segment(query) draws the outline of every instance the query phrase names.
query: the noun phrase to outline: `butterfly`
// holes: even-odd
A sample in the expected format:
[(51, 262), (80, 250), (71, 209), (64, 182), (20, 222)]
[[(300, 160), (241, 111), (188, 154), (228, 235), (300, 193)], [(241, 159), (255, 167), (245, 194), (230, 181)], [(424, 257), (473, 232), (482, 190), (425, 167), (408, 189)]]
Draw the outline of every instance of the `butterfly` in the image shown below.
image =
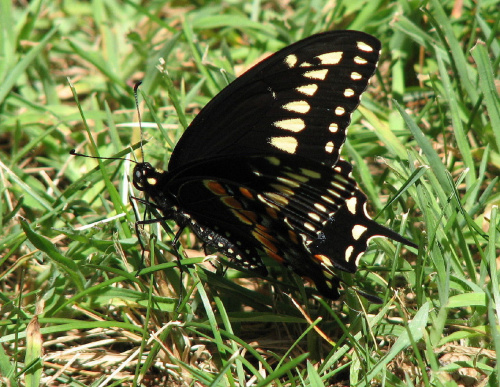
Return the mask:
[(301, 276), (312, 280), (321, 295), (334, 300), (339, 298), (339, 280), (335, 270), (353, 273), (357, 270), (358, 261), (372, 237), (381, 236), (415, 247), (411, 241), (372, 220), (365, 211), (366, 198), (351, 175), (352, 165), (339, 157), (351, 116), (376, 69), (381, 45), (373, 36), (357, 31), (332, 31), (311, 36), (282, 49), (254, 66), (227, 86), (204, 107), (185, 131), (172, 152), (167, 172), (156, 169), (146, 162), (137, 163), (133, 172), (133, 183), (136, 189), (145, 193), (152, 206), (159, 209), (165, 219), (174, 219), (180, 228), (179, 233), (187, 226), (209, 247), (232, 259), (241, 267), (262, 276), (269, 275), (263, 257), (270, 257)]

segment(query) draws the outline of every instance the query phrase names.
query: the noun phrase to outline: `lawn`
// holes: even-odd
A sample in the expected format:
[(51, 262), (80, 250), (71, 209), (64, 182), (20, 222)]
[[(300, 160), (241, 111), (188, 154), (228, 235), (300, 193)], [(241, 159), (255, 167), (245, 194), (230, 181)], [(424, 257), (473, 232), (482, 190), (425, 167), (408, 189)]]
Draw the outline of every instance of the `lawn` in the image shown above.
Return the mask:
[[(499, 384), (500, 316), (499, 260), (500, 254), (500, 189), (499, 1), (335, 1), (146, 1), (126, 0), (1, 2), (0, 6), (0, 227), (0, 385), (17, 386), (159, 386), (478, 386)], [(207, 250), (188, 227), (173, 244), (179, 226), (170, 219), (139, 226), (136, 222), (160, 216), (130, 181), (135, 161), (146, 161), (165, 170), (176, 143), (198, 112), (230, 82), (271, 53), (318, 32), (345, 29), (367, 32), (381, 40), (382, 50), (377, 71), (353, 116), (341, 155), (353, 165), (353, 177), (368, 199), (368, 212), (377, 221), (416, 243), (417, 249), (383, 238), (372, 239), (355, 274), (340, 274), (345, 283), (338, 302), (322, 297), (311, 282), (276, 264), (268, 261), (269, 277), (262, 278)], [(82, 154), (120, 159), (108, 160), (69, 155), (72, 148)], [(133, 88), (141, 80), (138, 94), (139, 118)], [(363, 291), (377, 296), (381, 305), (363, 296)], [(235, 113), (221, 106), (224, 117)]]

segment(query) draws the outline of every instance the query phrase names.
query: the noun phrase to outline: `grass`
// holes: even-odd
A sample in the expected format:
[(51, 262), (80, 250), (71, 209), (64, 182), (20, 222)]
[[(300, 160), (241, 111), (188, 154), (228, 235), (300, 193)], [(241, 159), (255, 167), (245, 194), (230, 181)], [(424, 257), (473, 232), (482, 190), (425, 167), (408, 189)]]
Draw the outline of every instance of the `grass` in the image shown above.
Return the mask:
[[(0, 0), (1, 30), (0, 92), (0, 247), (0, 385), (111, 385), (277, 386), (384, 385), (497, 385), (500, 374), (498, 361), (500, 300), (498, 280), (500, 135), (498, 8), (495, 0), (477, 3), (380, 1), (364, 2), (337, 1), (331, 7), (317, 1), (277, 2), (118, 2), (113, 0), (15, 3)], [(377, 36), (384, 45), (379, 69), (352, 122), (343, 155), (355, 164), (354, 175), (367, 195), (373, 216), (419, 244), (418, 250), (407, 250), (379, 238), (371, 243), (352, 282), (376, 291), (384, 303), (376, 306), (349, 290), (338, 303), (304, 295), (303, 280), (272, 267), (280, 279), (263, 280), (220, 266), (212, 255), (206, 259), (201, 246), (187, 229), (178, 252), (170, 244), (175, 223), (152, 224), (140, 233), (149, 250), (144, 263), (134, 227), (136, 217), (130, 203), (130, 163), (68, 156), (71, 148), (92, 155), (124, 157), (139, 140), (132, 85), (142, 79), (140, 100), (147, 140), (145, 160), (163, 169), (178, 138), (199, 109), (238, 74), (269, 53), (309, 35), (331, 29), (359, 29)]]

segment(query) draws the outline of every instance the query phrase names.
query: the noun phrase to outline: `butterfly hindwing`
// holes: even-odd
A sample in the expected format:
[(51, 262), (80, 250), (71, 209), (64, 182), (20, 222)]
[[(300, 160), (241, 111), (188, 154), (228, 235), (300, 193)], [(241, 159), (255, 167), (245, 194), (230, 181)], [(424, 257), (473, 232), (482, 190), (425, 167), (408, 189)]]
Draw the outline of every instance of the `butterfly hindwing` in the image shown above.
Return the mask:
[[(163, 172), (152, 172), (158, 186), (168, 187), (168, 191), (178, 198), (182, 213), (195, 233), (207, 244), (233, 259), (240, 265), (266, 276), (267, 271), (260, 257), (266, 255), (296, 272), (311, 279), (322, 292), (326, 292), (330, 297), (337, 293), (336, 280), (329, 273), (333, 267), (352, 272), (351, 263), (341, 249), (346, 244), (355, 246), (358, 242), (350, 236), (350, 231), (341, 230), (342, 243), (337, 246), (321, 245), (325, 235), (330, 235), (336, 225), (332, 220), (345, 212), (346, 203), (358, 197), (363, 205), (363, 197), (354, 180), (348, 176), (350, 172), (349, 164), (343, 161), (342, 168), (333, 169), (314, 160), (304, 159), (298, 162), (298, 156), (282, 155), (280, 157), (264, 156), (219, 158), (202, 163), (193, 163), (180, 173), (173, 176)], [(353, 215), (348, 216), (344, 229), (351, 226)], [(366, 242), (363, 238), (357, 250), (366, 248)], [(331, 260), (327, 261), (324, 251), (329, 251)], [(373, 222), (370, 218), (359, 218), (364, 222)]]

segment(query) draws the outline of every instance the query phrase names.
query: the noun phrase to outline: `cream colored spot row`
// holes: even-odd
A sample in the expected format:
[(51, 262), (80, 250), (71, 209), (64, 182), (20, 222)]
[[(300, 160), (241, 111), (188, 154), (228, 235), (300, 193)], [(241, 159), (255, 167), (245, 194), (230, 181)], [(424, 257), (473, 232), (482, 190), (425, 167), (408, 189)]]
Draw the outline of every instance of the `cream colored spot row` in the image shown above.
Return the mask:
[(356, 215), (357, 198), (355, 197), (351, 197), (350, 199), (346, 200), (346, 203), (348, 211), (354, 215)]
[(262, 195), (260, 194), (256, 196), (261, 202), (278, 211), (280, 210), (280, 208), (265, 197)]
[(289, 186), (289, 187), (296, 188), (300, 187), (300, 185), (298, 182), (288, 179), (284, 177), (277, 177), (277, 179), (278, 181), (283, 183)]
[(284, 173), (291, 178), (302, 183), (305, 183), (309, 181), (310, 180), (307, 176), (299, 175), (294, 173), (288, 172)]
[(320, 61), (322, 65), (334, 65), (338, 64), (341, 60), (343, 55), (343, 52), (339, 51), (337, 52), (331, 52), (319, 55), (317, 57)]
[(289, 204), (289, 200), (283, 196), (282, 195), (271, 192), (268, 192), (264, 195), (268, 198), (272, 200), (276, 203), (278, 203), (284, 206), (286, 206)]
[(356, 72), (352, 72), (351, 75), (351, 79), (357, 81), (357, 80), (361, 80), (362, 79), (362, 75), (360, 73)]
[(348, 88), (344, 90), (344, 96), (348, 98), (349, 98), (355, 95), (355, 93), (353, 89), (349, 88)]
[(330, 198), (330, 197), (323, 195), (322, 194), (321, 198), (323, 201), (331, 204), (335, 204), (335, 201)]
[(336, 133), (338, 130), (338, 124), (336, 123), (331, 123), (329, 126), (329, 131), (333, 133)]
[(314, 207), (317, 209), (322, 212), (326, 212), (327, 210), (327, 208), (323, 205), (320, 203), (316, 203), (315, 202)]
[(310, 109), (311, 108), (308, 102), (304, 100), (301, 100), (297, 101), (293, 101), (283, 105), (282, 107), (287, 110), (290, 111), (302, 114), (306, 114)]
[(344, 108), (340, 106), (339, 106), (335, 108), (335, 113), (337, 116), (341, 116), (345, 114), (345, 112), (346, 112)]
[(353, 252), (354, 248), (353, 246), (350, 246), (346, 249), (345, 254), (345, 260), (348, 261), (349, 261)]
[(275, 166), (279, 166), (281, 163), (281, 161), (276, 157), (267, 157), (267, 161), (271, 164)]
[(288, 66), (286, 67), (292, 68), (295, 66), (298, 60), (297, 56), (293, 54), (289, 54), (284, 60), (284, 63)]
[(271, 137), (269, 140), (269, 144), (282, 151), (293, 155), (297, 150), (297, 147), (300, 145), (295, 137)]
[(304, 225), (305, 228), (310, 230), (314, 232), (316, 231), (316, 228), (311, 223), (305, 222)]
[(288, 196), (293, 196), (295, 193), (290, 187), (279, 184), (271, 184), (271, 187), (275, 189), (277, 191)]
[(365, 59), (361, 57), (357, 56), (354, 58), (354, 62), (359, 65), (364, 65), (368, 63), (366, 59)]
[(361, 50), (362, 51), (369, 52), (373, 52), (373, 48), (369, 45), (362, 41), (358, 41), (357, 44), (357, 48)]
[(309, 85), (304, 85), (296, 88), (295, 90), (303, 94), (308, 96), (312, 96), (315, 94), (318, 89), (318, 85), (314, 84), (307, 84)]
[(337, 192), (331, 189), (327, 189), (327, 192), (334, 197), (339, 198), (341, 197)]
[(352, 230), (352, 235), (354, 240), (358, 240), (367, 229), (368, 228), (362, 225), (355, 225)]
[(344, 191), (345, 189), (344, 185), (341, 184), (337, 182), (333, 181), (331, 181), (330, 185), (339, 191)]
[(319, 179), (321, 178), (321, 174), (315, 171), (303, 168), (301, 168), (301, 173), (306, 176), (311, 177), (309, 178)]
[(299, 132), (305, 129), (305, 123), (303, 119), (299, 118), (294, 118), (290, 119), (286, 119), (274, 122), (274, 126), (284, 130), (287, 130), (293, 132)]
[(305, 72), (304, 75), (307, 78), (321, 80), (325, 80), (326, 77), (328, 72), (328, 69), (320, 69), (316, 70), (313, 70)]
[(319, 215), (315, 213), (310, 212), (309, 214), (308, 212), (308, 216), (313, 220), (319, 222), (321, 221), (321, 219)]

